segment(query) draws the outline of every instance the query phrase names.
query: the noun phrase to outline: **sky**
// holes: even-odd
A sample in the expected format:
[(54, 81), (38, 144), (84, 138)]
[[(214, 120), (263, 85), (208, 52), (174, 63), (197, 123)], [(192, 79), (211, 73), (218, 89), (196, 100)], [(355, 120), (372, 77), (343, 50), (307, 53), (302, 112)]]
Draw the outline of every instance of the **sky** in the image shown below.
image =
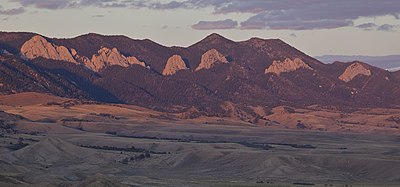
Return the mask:
[(150, 39), (163, 45), (170, 46), (181, 46), (185, 47), (195, 43), (212, 33), (218, 33), (234, 41), (242, 41), (253, 37), (268, 38), (278, 38), (312, 56), (327, 55), (358, 55), (379, 56), (400, 54), (400, 0), (394, 0), (13, 0), (12, 0), (0, 0), (0, 31), (25, 31), (38, 33), (49, 37), (66, 38), (74, 37), (88, 33), (96, 33), (110, 35), (124, 35), (136, 39)]

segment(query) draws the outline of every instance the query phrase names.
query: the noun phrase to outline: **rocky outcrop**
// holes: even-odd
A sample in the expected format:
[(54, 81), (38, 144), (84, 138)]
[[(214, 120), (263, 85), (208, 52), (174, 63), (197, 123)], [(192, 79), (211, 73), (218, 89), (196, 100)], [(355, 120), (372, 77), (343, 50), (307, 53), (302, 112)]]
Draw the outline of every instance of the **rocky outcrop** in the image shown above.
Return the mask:
[(314, 70), (311, 67), (300, 59), (299, 58), (295, 58), (294, 60), (289, 59), (291, 58), (287, 58), (283, 61), (276, 60), (265, 70), (265, 74), (269, 73), (273, 73), (277, 75), (279, 75), (282, 73), (286, 73), (295, 71), (299, 69), (303, 69)]
[(134, 64), (140, 65), (144, 67), (145, 67), (145, 63), (138, 60), (137, 58), (133, 57), (126, 57), (119, 52), (116, 48), (111, 49), (103, 47), (98, 52), (98, 54), (92, 56), (91, 60), (89, 62), (88, 59), (83, 58), (83, 59), (82, 63), (89, 68), (95, 71), (99, 71), (105, 68), (106, 67), (114, 65), (118, 65), (123, 67), (127, 67)]
[(215, 49), (211, 49), (202, 55), (200, 64), (198, 66), (195, 70), (196, 71), (203, 69), (209, 69), (218, 64), (225, 64), (229, 63), (225, 56), (223, 55)]
[(23, 57), (31, 60), (36, 58), (41, 57), (48, 59), (77, 63), (70, 52), (66, 47), (62, 46), (58, 46), (50, 43), (44, 38), (42, 36), (36, 35), (22, 45), (21, 50), (21, 54)]
[(92, 70), (97, 72), (109, 66), (116, 65), (120, 66), (125, 67), (135, 64), (146, 67), (145, 63), (140, 61), (135, 57), (126, 57), (119, 52), (117, 48), (110, 49), (104, 47), (99, 50), (97, 54), (93, 55), (91, 59), (85, 56), (80, 56), (77, 51), (73, 48), (69, 49), (63, 46), (58, 46), (49, 42), (41, 36), (38, 35), (33, 37), (29, 40), (24, 43), (21, 48), (21, 55), (25, 58), (31, 60), (40, 57), (53, 60), (65, 61), (83, 65)]
[(185, 62), (180, 55), (173, 55), (168, 59), (165, 67), (162, 73), (164, 75), (173, 75), (179, 71), (182, 70), (188, 69)]
[(345, 82), (348, 82), (352, 80), (357, 76), (359, 75), (366, 76), (370, 76), (372, 75), (371, 70), (370, 70), (365, 67), (361, 63), (357, 62), (356, 62), (354, 63), (353, 63), (345, 69), (345, 70), (339, 77), (339, 79)]
[(77, 51), (75, 49), (71, 48), (71, 52), (72, 56), (76, 57), (75, 56), (77, 55)]

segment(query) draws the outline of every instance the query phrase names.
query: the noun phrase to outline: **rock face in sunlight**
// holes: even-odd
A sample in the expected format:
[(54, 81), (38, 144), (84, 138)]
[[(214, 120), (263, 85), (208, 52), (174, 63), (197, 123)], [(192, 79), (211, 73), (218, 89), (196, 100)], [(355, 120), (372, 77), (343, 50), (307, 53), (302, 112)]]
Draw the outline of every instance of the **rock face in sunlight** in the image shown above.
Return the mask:
[(371, 70), (368, 69), (362, 65), (362, 64), (358, 62), (355, 62), (346, 68), (346, 69), (339, 77), (339, 79), (345, 82), (349, 82), (355, 78), (355, 77), (359, 75), (364, 76), (370, 76), (372, 75)]
[(225, 64), (229, 63), (225, 56), (215, 49), (211, 49), (203, 54), (201, 58), (201, 61), (199, 65), (195, 70), (196, 71), (203, 69), (209, 69), (213, 67), (218, 64)]
[(144, 67), (145, 67), (145, 63), (140, 61), (135, 57), (126, 57), (119, 52), (116, 48), (110, 49), (104, 47), (99, 50), (97, 55), (93, 55), (91, 61), (83, 60), (84, 65), (95, 71), (99, 71), (109, 66), (116, 65), (124, 67), (127, 67), (134, 64), (140, 65)]
[(26, 58), (29, 59), (34, 59), (40, 57), (53, 60), (65, 61), (75, 63), (77, 63), (70, 52), (66, 47), (54, 45), (50, 43), (44, 38), (42, 36), (36, 35), (26, 42), (25, 42), (21, 48), (21, 55)]
[(164, 69), (162, 73), (164, 75), (173, 75), (179, 71), (188, 69), (185, 62), (180, 55), (172, 55), (168, 60)]
[(141, 66), (146, 67), (145, 63), (140, 61), (135, 57), (126, 57), (117, 50), (119, 49), (115, 48), (111, 49), (104, 47), (98, 50), (98, 54), (93, 55), (91, 59), (85, 56), (80, 56), (77, 51), (73, 48), (69, 49), (63, 46), (58, 46), (49, 42), (41, 36), (37, 35), (24, 43), (21, 48), (21, 52), (22, 56), (28, 59), (34, 59), (40, 57), (48, 59), (55, 60), (70, 62), (77, 64), (82, 64), (88, 68), (92, 70), (97, 72), (109, 66), (118, 65), (118, 66), (127, 67), (136, 64)]
[(283, 61), (276, 60), (265, 70), (265, 74), (269, 73), (273, 73), (279, 75), (282, 73), (286, 73), (295, 71), (299, 69), (303, 69), (314, 70), (308, 64), (304, 63), (301, 59), (297, 58), (296, 58), (293, 60), (289, 59), (291, 58), (287, 58)]

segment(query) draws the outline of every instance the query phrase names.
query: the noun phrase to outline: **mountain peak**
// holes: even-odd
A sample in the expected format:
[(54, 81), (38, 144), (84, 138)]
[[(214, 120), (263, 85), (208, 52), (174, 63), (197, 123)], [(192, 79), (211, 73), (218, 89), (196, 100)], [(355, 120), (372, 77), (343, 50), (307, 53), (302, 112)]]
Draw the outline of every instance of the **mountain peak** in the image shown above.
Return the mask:
[(257, 37), (253, 37), (248, 40), (243, 42), (255, 44), (268, 44), (266, 43), (273, 44), (288, 44), (286, 43), (282, 40), (278, 38), (274, 39), (265, 39)]
[(205, 38), (226, 38), (221, 35), (217, 33), (213, 33), (209, 35)]
[(213, 33), (209, 35), (202, 40), (204, 42), (209, 43), (213, 43), (228, 42), (233, 42), (233, 41), (228, 39), (221, 35), (217, 33)]
[(86, 33), (88, 34), (83, 34), (76, 37), (77, 38), (87, 38), (85, 37), (90, 38), (94, 38), (103, 37), (105, 36), (97, 33)]

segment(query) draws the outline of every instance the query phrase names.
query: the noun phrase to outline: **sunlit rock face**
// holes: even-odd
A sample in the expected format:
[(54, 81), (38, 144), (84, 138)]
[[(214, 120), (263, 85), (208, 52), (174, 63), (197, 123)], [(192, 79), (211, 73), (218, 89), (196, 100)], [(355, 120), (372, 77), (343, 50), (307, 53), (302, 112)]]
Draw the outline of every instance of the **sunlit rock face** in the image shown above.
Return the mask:
[(279, 75), (282, 73), (286, 73), (295, 71), (299, 69), (303, 69), (314, 70), (311, 67), (300, 59), (299, 58), (295, 58), (294, 60), (289, 59), (291, 58), (287, 58), (283, 61), (276, 60), (266, 69), (265, 70), (265, 74), (269, 73), (273, 73), (277, 75)]
[(99, 71), (105, 68), (106, 67), (116, 65), (124, 67), (127, 67), (134, 64), (140, 65), (144, 67), (145, 67), (145, 63), (140, 61), (135, 57), (126, 57), (119, 52), (117, 48), (110, 49), (108, 48), (102, 47), (98, 52), (98, 54), (92, 56), (91, 61), (83, 60), (84, 65), (95, 71)]
[(36, 35), (29, 40), (24, 43), (21, 48), (21, 55), (26, 58), (31, 60), (40, 57), (53, 60), (65, 61), (75, 63), (77, 63), (70, 51), (65, 47), (63, 46), (58, 46), (50, 43), (44, 38), (42, 36)]
[(211, 49), (203, 54), (201, 58), (201, 61), (197, 68), (194, 70), (197, 71), (203, 69), (209, 69), (213, 67), (218, 64), (225, 64), (229, 63), (225, 56), (219, 52), (215, 49)]
[(181, 70), (185, 70), (188, 69), (185, 62), (180, 55), (173, 55), (168, 59), (165, 67), (162, 73), (164, 75), (173, 75), (177, 73), (177, 72)]
[(363, 76), (371, 76), (372, 74), (370, 70), (365, 67), (361, 63), (357, 62), (355, 62), (348, 66), (345, 70), (339, 77), (339, 79), (345, 82), (349, 82), (355, 78), (355, 77), (360, 75)]
[(31, 60), (40, 57), (47, 59), (62, 61), (71, 62), (77, 64), (82, 64), (88, 68), (92, 70), (97, 72), (109, 66), (118, 65), (118, 66), (127, 67), (136, 64), (141, 66), (146, 67), (145, 63), (140, 61), (136, 57), (130, 56), (131, 57), (126, 57), (119, 52), (117, 48), (108, 49), (104, 47), (99, 50), (97, 54), (93, 55), (91, 59), (85, 56), (80, 56), (78, 52), (74, 49), (69, 49), (63, 46), (58, 46), (49, 42), (41, 36), (37, 35), (24, 43), (21, 48), (21, 55), (25, 58)]

